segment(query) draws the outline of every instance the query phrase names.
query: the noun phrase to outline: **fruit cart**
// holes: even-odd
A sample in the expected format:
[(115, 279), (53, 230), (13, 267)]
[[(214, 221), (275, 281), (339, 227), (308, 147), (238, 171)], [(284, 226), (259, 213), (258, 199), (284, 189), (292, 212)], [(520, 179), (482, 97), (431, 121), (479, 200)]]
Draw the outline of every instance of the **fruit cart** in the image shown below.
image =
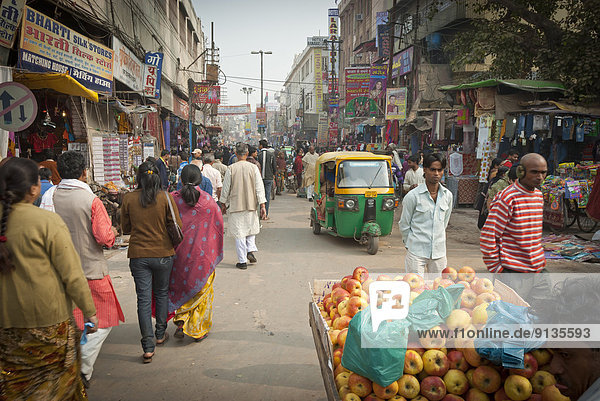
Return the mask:
[(559, 165), (558, 171), (559, 175), (547, 177), (541, 188), (544, 198), (544, 210), (543, 215), (544, 223), (554, 231), (562, 231), (576, 223), (582, 232), (591, 232), (596, 229), (597, 223), (588, 217), (585, 211), (589, 195), (592, 189), (594, 180), (600, 165), (588, 163), (586, 164), (564, 163)]
[[(340, 280), (314, 280), (310, 287), (312, 300), (309, 304), (309, 323), (312, 331), (328, 401), (335, 401), (358, 400), (367, 401), (383, 399), (414, 400), (429, 400), (422, 395), (418, 395), (419, 391), (411, 396), (406, 396), (407, 389), (400, 390), (399, 382), (406, 377), (416, 381), (418, 379), (422, 386), (428, 375), (424, 375), (425, 370), (417, 374), (412, 375), (407, 372), (406, 358), (405, 361), (405, 371), (401, 378), (397, 379), (394, 385), (390, 385), (383, 389), (391, 388), (392, 393), (387, 393), (387, 397), (377, 397), (375, 393), (383, 391), (382, 387), (372, 381), (372, 391), (368, 390), (372, 394), (364, 395), (349, 394), (351, 382), (349, 378), (357, 374), (348, 372), (340, 363), (343, 352), (346, 337), (344, 336), (340, 346), (338, 342), (339, 337), (344, 329), (337, 336), (337, 340), (334, 331), (341, 326), (334, 322), (331, 326), (325, 321), (330, 319), (325, 316), (329, 313), (322, 309), (322, 305), (329, 302), (333, 291), (342, 286), (350, 286), (349, 281), (351, 276), (347, 276)], [(537, 350), (526, 354), (525, 359), (525, 370), (514, 372), (512, 369), (509, 377), (511, 381), (525, 381), (530, 382), (530, 380), (519, 374), (526, 375), (525, 371), (533, 364), (537, 364), (538, 359), (540, 366), (547, 366), (551, 358), (551, 354), (546, 350)], [(540, 393), (547, 387), (552, 387), (551, 391), (558, 391), (554, 385), (554, 377), (546, 371), (541, 370), (531, 376), (531, 381), (530, 395), (535, 393), (537, 397), (541, 397)], [(515, 305), (522, 306), (529, 306), (518, 294), (509, 287), (497, 280), (493, 285), (493, 291), (496, 298)], [(491, 389), (494, 391), (486, 391), (487, 395), (482, 391), (474, 387), (470, 381), (462, 396), (463, 398), (455, 398), (451, 397), (447, 399), (493, 399), (496, 393), (503, 393), (506, 382), (503, 388), (499, 383), (496, 389)], [(465, 359), (462, 361), (467, 364), (466, 368), (470, 368), (470, 371), (481, 371), (486, 374), (496, 375), (500, 381), (500, 373), (493, 373), (499, 369), (493, 369), (484, 363), (479, 365), (472, 363), (467, 357), (467, 351), (462, 349), (465, 353)], [(459, 279), (450, 280), (441, 276), (432, 282), (421, 282), (425, 289), (429, 289), (435, 287), (451, 285), (459, 282)], [(452, 372), (460, 376), (467, 377), (466, 369), (458, 373), (459, 367), (452, 367)], [(475, 277), (474, 271), (470, 282), (475, 289), (480, 283), (475, 284), (475, 281), (484, 279)], [(425, 354), (430, 351), (435, 351), (441, 353), (439, 349), (423, 347), (429, 350), (421, 349)], [(398, 276), (394, 280), (400, 280), (404, 279), (408, 282), (416, 277), (410, 277), (412, 278)], [(445, 351), (450, 355), (452, 353), (462, 353), (455, 349), (450, 348)], [(411, 358), (419, 351), (408, 351), (407, 354), (412, 353)], [(454, 312), (461, 313), (462, 309), (455, 309)], [(481, 362), (481, 358), (476, 352), (471, 352), (477, 356)], [(537, 398), (527, 396), (526, 399), (539, 399)], [(358, 290), (354, 296), (358, 296), (361, 290)], [(393, 280), (386, 276), (384, 280)], [(347, 380), (347, 384), (343, 385), (343, 380)], [(455, 394), (457, 392), (451, 393), (450, 389), (447, 394)], [(369, 382), (368, 378), (360, 377)], [(450, 327), (449, 320), (445, 322)], [(429, 379), (429, 381), (434, 381), (438, 379)], [(498, 396), (502, 395), (508, 398), (505, 394), (499, 394)], [(483, 291), (477, 295), (483, 295)], [(424, 354), (421, 355), (425, 361)], [(342, 303), (337, 303), (341, 307)], [(494, 398), (496, 399), (504, 399), (506, 398)], [(411, 290), (413, 287), (410, 282)], [(503, 381), (508, 378), (504, 377)], [(401, 391), (405, 392), (401, 395)], [(431, 377), (436, 375), (429, 375)], [(407, 347), (412, 350), (413, 348)]]

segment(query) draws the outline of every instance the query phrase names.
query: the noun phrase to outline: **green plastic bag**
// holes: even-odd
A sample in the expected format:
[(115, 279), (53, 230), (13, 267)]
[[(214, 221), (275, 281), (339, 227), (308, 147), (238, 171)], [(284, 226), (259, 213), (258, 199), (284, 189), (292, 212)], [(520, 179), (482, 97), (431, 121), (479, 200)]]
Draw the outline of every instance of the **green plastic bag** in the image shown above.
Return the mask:
[(341, 363), (346, 369), (365, 377), (384, 387), (389, 385), (401, 377), (403, 373), (405, 355), (408, 339), (408, 332), (409, 322), (405, 320), (382, 321), (376, 333), (372, 329), (370, 308), (366, 308), (353, 317), (349, 326)]
[(425, 291), (415, 298), (409, 308), (407, 319), (410, 322), (412, 330), (426, 330), (443, 323), (453, 310), (460, 307), (460, 298), (465, 287), (459, 284), (450, 286), (446, 288), (440, 287), (435, 290)]

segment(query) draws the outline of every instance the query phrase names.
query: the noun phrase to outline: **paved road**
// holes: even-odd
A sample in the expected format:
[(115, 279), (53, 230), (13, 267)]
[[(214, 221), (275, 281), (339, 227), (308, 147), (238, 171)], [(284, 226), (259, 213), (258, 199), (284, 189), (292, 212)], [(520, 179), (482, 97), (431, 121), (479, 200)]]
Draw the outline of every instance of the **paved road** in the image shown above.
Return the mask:
[[(158, 348), (152, 364), (142, 365), (133, 281), (129, 271), (125, 251), (114, 251), (109, 258), (112, 278), (126, 317), (126, 323), (113, 329), (97, 361), (89, 392), (91, 400), (326, 400), (325, 394), (307, 314), (310, 299), (309, 284), (315, 278), (341, 278), (360, 264), (372, 271), (394, 274), (402, 270), (405, 251), (402, 246), (397, 224), (391, 236), (380, 239), (380, 252), (376, 255), (368, 255), (365, 249), (350, 239), (339, 239), (326, 234), (314, 236), (309, 228), (309, 202), (286, 193), (271, 203), (271, 220), (263, 223), (263, 229), (257, 241), (260, 250), (257, 254), (258, 263), (243, 271), (235, 268), (236, 259), (232, 239), (226, 238), (224, 261), (217, 267), (212, 331), (204, 342), (196, 343), (188, 338), (181, 340), (172, 338), (163, 346)], [(484, 271), (477, 244), (476, 217), (471, 209), (458, 209), (453, 214), (448, 233), (448, 263), (455, 266), (470, 265)], [(174, 326), (170, 325), (168, 331), (173, 334)]]

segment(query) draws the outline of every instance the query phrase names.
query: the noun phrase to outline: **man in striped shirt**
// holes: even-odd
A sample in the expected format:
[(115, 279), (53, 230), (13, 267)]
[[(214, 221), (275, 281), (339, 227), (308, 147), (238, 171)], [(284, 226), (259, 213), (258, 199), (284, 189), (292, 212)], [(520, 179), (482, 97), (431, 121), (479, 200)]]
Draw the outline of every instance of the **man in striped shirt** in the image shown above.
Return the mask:
[(483, 255), (483, 260), (490, 272), (495, 273), (502, 273), (500, 280), (514, 289), (526, 300), (532, 292), (540, 292), (547, 284), (546, 277), (542, 279), (509, 273), (540, 273), (544, 268), (546, 263), (543, 248), (541, 244), (543, 217), (543, 196), (539, 189), (547, 174), (547, 162), (540, 154), (531, 153), (523, 156), (517, 172), (518, 180), (496, 196), (492, 203), (487, 221), (481, 230), (480, 243), (480, 248)]

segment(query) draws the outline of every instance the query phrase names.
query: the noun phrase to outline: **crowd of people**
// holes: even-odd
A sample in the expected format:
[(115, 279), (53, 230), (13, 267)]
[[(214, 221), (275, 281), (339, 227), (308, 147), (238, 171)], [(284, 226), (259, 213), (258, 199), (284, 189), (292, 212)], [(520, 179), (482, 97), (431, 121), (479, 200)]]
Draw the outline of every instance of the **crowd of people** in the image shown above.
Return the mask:
[[(113, 247), (118, 232), (101, 201), (89, 188), (85, 158), (78, 152), (68, 151), (38, 164), (26, 158), (13, 158), (2, 161), (0, 168), (0, 357), (2, 371), (0, 399), (84, 400), (95, 362), (112, 328), (125, 320), (110, 277), (103, 249)], [(309, 201), (314, 199), (315, 167), (319, 154), (313, 145), (299, 147), (290, 154), (261, 140), (257, 147), (242, 143), (216, 149), (194, 149), (190, 154), (163, 150), (159, 158), (149, 158), (137, 168), (136, 189), (124, 195), (120, 211), (120, 229), (129, 236), (127, 255), (137, 297), (137, 315), (141, 335), (142, 363), (151, 363), (157, 349), (169, 339), (167, 324), (172, 319), (176, 338), (188, 336), (201, 342), (211, 331), (215, 270), (223, 258), (224, 231), (235, 241), (238, 268), (244, 270), (258, 261), (256, 236), (260, 233), (261, 220), (268, 220), (272, 192), (283, 193), (289, 169), (298, 189), (303, 188)], [(539, 296), (552, 292), (546, 275), (528, 274), (544, 272), (546, 263), (541, 243), (543, 199), (539, 188), (547, 174), (547, 160), (534, 152), (521, 157), (511, 150), (506, 159), (495, 159), (479, 201), (480, 247), (485, 265), (535, 307), (542, 305)], [(442, 183), (447, 160), (438, 153), (406, 155), (389, 146), (387, 150), (396, 172), (396, 182), (404, 197), (399, 226), (406, 249), (405, 272), (440, 273), (446, 266), (446, 229), (453, 209), (453, 195)], [(228, 227), (225, 231), (223, 215), (227, 215)]]

